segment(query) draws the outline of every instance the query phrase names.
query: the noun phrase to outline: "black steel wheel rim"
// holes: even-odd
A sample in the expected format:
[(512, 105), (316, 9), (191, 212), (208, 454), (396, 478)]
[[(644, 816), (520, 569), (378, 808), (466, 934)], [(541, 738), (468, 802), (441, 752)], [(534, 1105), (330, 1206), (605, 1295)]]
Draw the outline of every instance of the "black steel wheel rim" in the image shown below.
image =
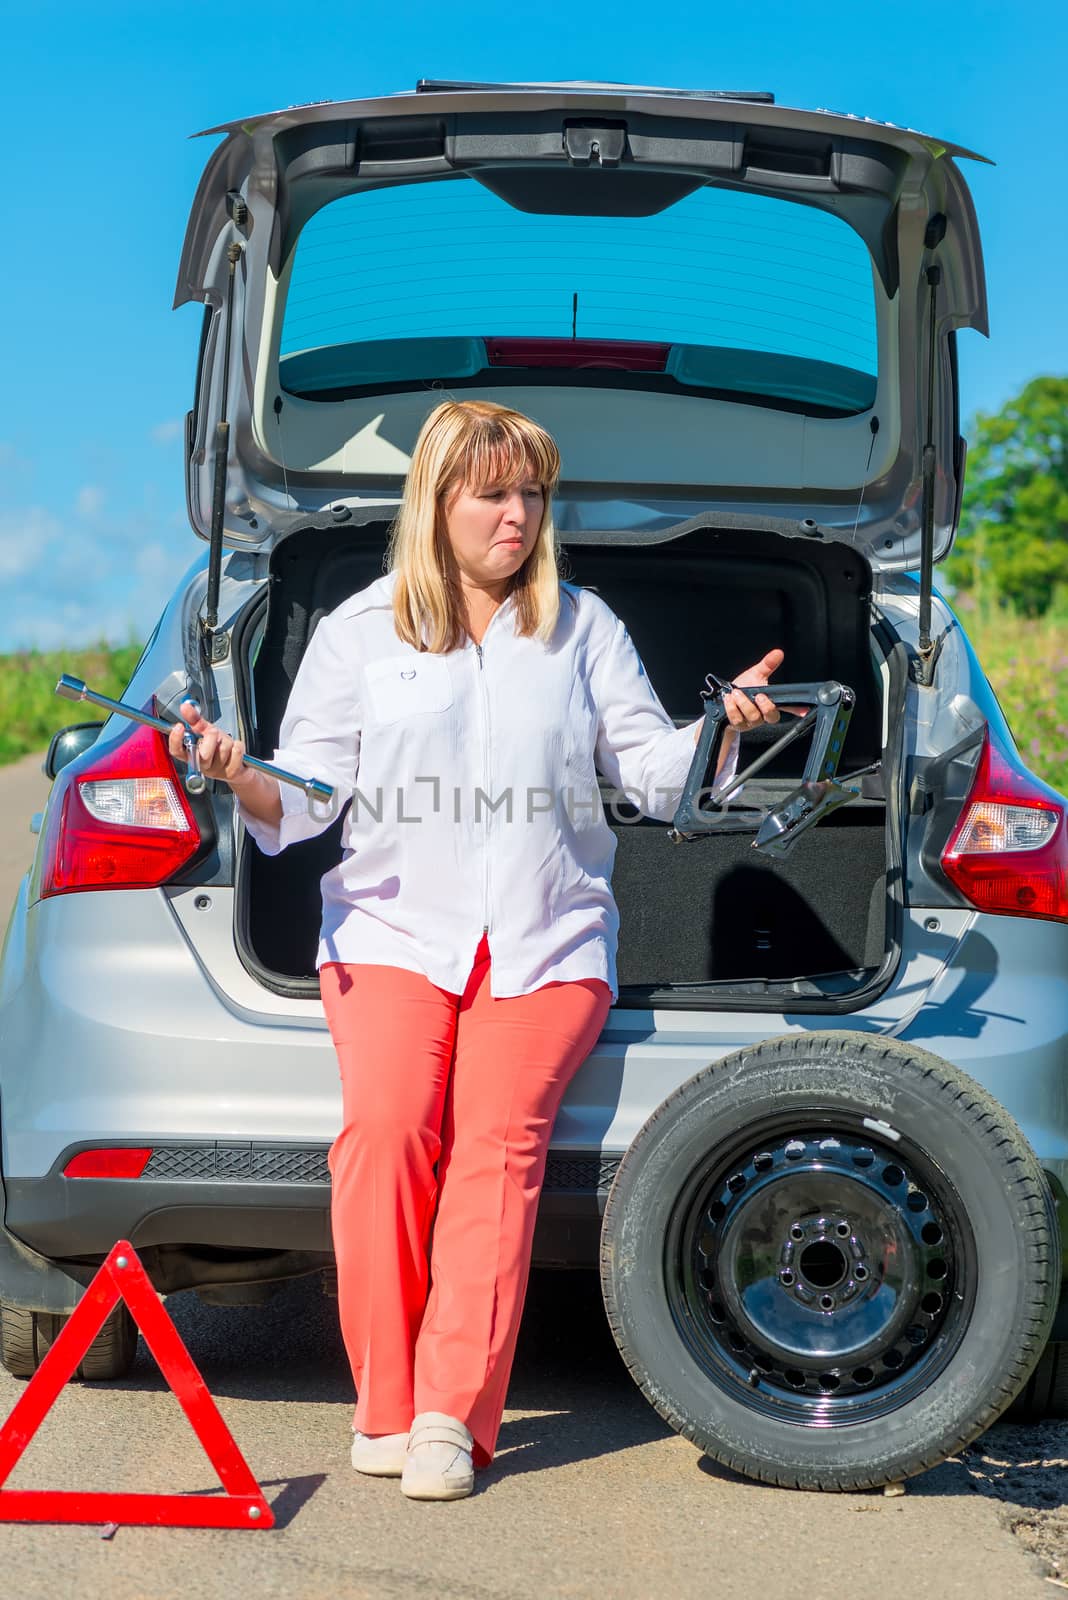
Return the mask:
[(888, 1415), (929, 1387), (960, 1345), (974, 1302), (977, 1250), (961, 1196), (928, 1154), (892, 1130), (876, 1138), (871, 1120), (834, 1111), (806, 1111), (803, 1118), (780, 1116), (752, 1124), (740, 1139), (711, 1152), (686, 1183), (673, 1208), (665, 1239), (664, 1272), (668, 1303), (680, 1336), (707, 1376), (750, 1408), (807, 1427), (852, 1424)]

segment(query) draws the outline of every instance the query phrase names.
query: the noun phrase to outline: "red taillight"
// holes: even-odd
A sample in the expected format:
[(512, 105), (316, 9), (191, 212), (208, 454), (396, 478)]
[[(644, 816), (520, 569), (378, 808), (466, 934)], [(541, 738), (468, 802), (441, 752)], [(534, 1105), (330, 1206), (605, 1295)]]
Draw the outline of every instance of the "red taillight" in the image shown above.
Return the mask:
[(69, 1178), (137, 1179), (141, 1176), (152, 1154), (151, 1148), (118, 1147), (95, 1149), (81, 1152), (68, 1161), (62, 1175)]
[(511, 337), (486, 339), (487, 356), (491, 365), (532, 368), (549, 367), (572, 369), (584, 368), (663, 372), (671, 349), (668, 343), (621, 340)]
[(145, 725), (132, 724), (130, 733), (102, 749), (88, 765), (77, 764), (59, 773), (49, 807), (47, 827), (43, 844), (42, 897), (89, 889), (156, 887), (167, 881), (197, 853), (202, 839), (161, 732)]
[(1068, 835), (1064, 799), (1035, 776), (1017, 766), (992, 742), (988, 729), (970, 792), (940, 861), (945, 874), (973, 905), (984, 911), (1039, 918), (1068, 920)]

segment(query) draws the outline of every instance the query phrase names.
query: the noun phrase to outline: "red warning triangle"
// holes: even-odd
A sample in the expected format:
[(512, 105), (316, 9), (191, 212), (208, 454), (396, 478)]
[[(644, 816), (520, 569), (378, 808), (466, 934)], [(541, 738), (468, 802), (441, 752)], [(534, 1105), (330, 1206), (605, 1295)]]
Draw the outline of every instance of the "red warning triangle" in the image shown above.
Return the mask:
[[(111, 1250), (0, 1431), (0, 1521), (16, 1521), (200, 1527), (271, 1528), (274, 1516), (170, 1317), (151, 1284), (140, 1260), (128, 1241), (119, 1241)], [(61, 1391), (120, 1298), (125, 1302), (168, 1384), (176, 1396), (227, 1493), (223, 1494), (154, 1494), (2, 1489), (4, 1484)]]

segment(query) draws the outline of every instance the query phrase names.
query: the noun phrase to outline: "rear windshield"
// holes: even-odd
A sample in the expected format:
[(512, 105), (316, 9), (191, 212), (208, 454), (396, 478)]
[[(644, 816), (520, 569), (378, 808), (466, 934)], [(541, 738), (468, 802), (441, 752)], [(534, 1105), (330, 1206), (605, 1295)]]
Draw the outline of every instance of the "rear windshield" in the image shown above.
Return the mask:
[(849, 414), (871, 408), (877, 383), (876, 320), (871, 259), (860, 237), (842, 219), (791, 201), (702, 187), (654, 216), (563, 215), (521, 212), (471, 178), (395, 186), (335, 200), (311, 217), (298, 239), (281, 330), (280, 378), (287, 391), (322, 400), (443, 380), (455, 388), (536, 383), (631, 386), (721, 393), (823, 414)]

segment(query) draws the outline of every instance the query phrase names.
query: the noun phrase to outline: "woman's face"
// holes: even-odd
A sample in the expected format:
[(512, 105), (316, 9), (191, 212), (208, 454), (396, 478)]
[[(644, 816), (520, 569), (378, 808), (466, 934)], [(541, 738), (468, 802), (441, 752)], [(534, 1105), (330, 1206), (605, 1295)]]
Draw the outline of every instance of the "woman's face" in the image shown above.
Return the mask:
[(518, 571), (533, 550), (541, 523), (544, 504), (543, 491), (532, 476), (509, 489), (489, 487), (478, 492), (465, 485), (445, 503), (447, 533), (452, 552), (462, 577), (474, 585), (484, 587), (507, 581)]

